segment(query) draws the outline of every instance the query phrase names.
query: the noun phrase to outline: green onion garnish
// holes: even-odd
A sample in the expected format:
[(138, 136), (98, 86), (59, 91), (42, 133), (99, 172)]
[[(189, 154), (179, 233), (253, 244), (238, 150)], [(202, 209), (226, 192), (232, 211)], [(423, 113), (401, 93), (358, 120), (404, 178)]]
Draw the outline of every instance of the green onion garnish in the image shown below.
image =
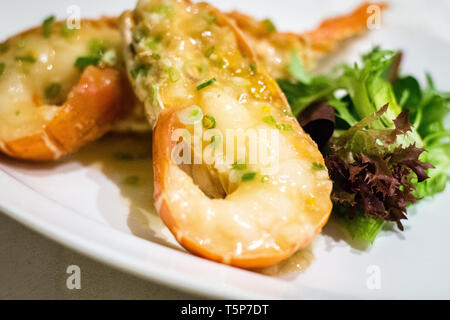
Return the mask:
[(247, 166), (245, 163), (239, 162), (235, 162), (234, 164), (233, 162), (232, 168), (236, 170), (244, 170), (248, 167)]
[(52, 33), (53, 23), (55, 19), (55, 15), (54, 17), (53, 15), (48, 17), (43, 21), (43, 34), (46, 38), (50, 37), (51, 33)]
[(276, 31), (277, 30), (275, 25), (274, 24), (271, 20), (267, 18), (268, 19), (263, 20), (263, 23), (267, 31), (271, 33)]
[(169, 80), (172, 82), (176, 82), (181, 79), (180, 72), (178, 70), (172, 67), (170, 67), (166, 70), (169, 77)]
[(84, 70), (87, 66), (93, 65), (95, 66), (99, 64), (100, 58), (96, 57), (87, 56), (83, 57), (78, 57), (75, 62), (74, 65), (76, 67), (80, 68), (80, 70)]
[(274, 117), (270, 115), (268, 116), (263, 117), (263, 119), (262, 120), (266, 123), (270, 125), (276, 125), (276, 121)]
[(210, 142), (213, 147), (215, 147), (219, 144), (221, 140), (221, 136), (219, 135), (214, 135), (213, 137), (212, 135)]
[(211, 85), (216, 82), (216, 78), (213, 78), (197, 86), (197, 90), (199, 91)]
[(31, 63), (35, 63), (37, 59), (32, 56), (16, 56), (15, 59), (17, 61)]
[(117, 54), (116, 50), (112, 49), (108, 49), (103, 55), (101, 59), (101, 62), (108, 66), (112, 66), (116, 65), (117, 61)]
[(108, 46), (108, 42), (106, 40), (102, 39), (91, 39), (89, 43), (89, 52), (91, 57), (94, 57), (101, 58), (102, 56), (106, 51)]
[(140, 65), (139, 65), (130, 71), (131, 76), (134, 78), (136, 78), (140, 75), (145, 76), (147, 76), (148, 72), (150, 68), (150, 65), (146, 64), (142, 64)]
[(48, 99), (54, 99), (58, 97), (61, 91), (61, 84), (54, 82), (52, 83), (46, 87), (45, 92), (45, 97)]
[(152, 88), (152, 102), (153, 106), (157, 106), (158, 104), (158, 87), (157, 85), (153, 85)]
[(153, 13), (164, 14), (162, 15), (169, 16), (171, 15), (175, 12), (174, 7), (167, 5), (154, 5), (149, 11)]
[(261, 182), (264, 183), (270, 182), (269, 181), (270, 179), (268, 175), (263, 175), (261, 178)]
[(136, 29), (133, 33), (132, 35), (133, 39), (136, 43), (138, 43), (143, 39), (146, 37), (146, 31), (143, 29)]
[(281, 123), (283, 124), (276, 124), (276, 128), (282, 131), (291, 131), (293, 129), (291, 125), (289, 124), (285, 124)]
[(154, 38), (149, 38), (145, 43), (146, 47), (147, 47), (152, 50), (156, 50), (158, 45), (162, 42), (162, 38), (163, 39), (161, 35), (159, 35)]
[(244, 174), (243, 175), (241, 179), (243, 181), (250, 181), (254, 179), (256, 175), (256, 172), (248, 172)]
[(313, 162), (312, 164), (312, 168), (315, 170), (321, 170), (325, 169), (324, 165), (320, 163)]
[(216, 127), (216, 123), (215, 118), (209, 115), (205, 115), (203, 118), (203, 127), (207, 129), (212, 129)]
[(5, 63), (1, 62), (0, 65), (0, 76), (4, 73), (5, 67)]
[(203, 117), (202, 109), (198, 106), (194, 105), (192, 106), (182, 110), (178, 113), (178, 117), (181, 122), (188, 125), (192, 125), (197, 123), (201, 121)]

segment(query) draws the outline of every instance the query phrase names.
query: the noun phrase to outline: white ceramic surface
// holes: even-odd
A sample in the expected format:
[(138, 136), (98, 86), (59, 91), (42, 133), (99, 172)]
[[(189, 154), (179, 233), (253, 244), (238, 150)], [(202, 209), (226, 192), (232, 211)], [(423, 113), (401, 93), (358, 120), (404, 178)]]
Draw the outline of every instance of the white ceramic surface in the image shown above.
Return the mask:
[[(28, 226), (84, 254), (123, 270), (151, 280), (211, 297), (240, 298), (450, 298), (450, 260), (447, 236), (450, 225), (449, 205), (450, 190), (411, 208), (404, 232), (384, 230), (372, 248), (360, 250), (349, 245), (337, 228), (328, 225), (312, 246), (314, 258), (311, 265), (303, 272), (292, 272), (275, 277), (225, 266), (190, 255), (180, 248), (151, 209), (151, 187), (135, 191), (121, 185), (120, 179), (137, 168), (120, 168), (93, 155), (90, 148), (74, 159), (52, 165), (35, 165), (19, 163), (0, 157), (0, 210)], [(383, 19), (382, 28), (344, 46), (327, 64), (345, 60), (351, 61), (377, 43), (386, 48), (401, 49), (406, 53), (402, 72), (414, 74), (422, 80), (425, 70), (432, 73), (438, 86), (443, 89), (450, 89), (450, 50), (449, 19), (450, 5), (448, 1), (419, 1), (392, 1), (392, 6)], [(259, 17), (270, 16), (282, 30), (300, 30), (312, 29), (324, 17), (348, 11), (360, 1), (229, 0), (225, 1), (210, 1), (223, 9), (237, 8)], [(69, 5), (75, 4), (81, 7), (82, 16), (117, 15), (124, 9), (134, 7), (134, 1), (86, 1), (47, 0), (37, 1), (17, 0), (13, 2), (5, 1), (0, 2), (0, 19), (4, 22), (0, 31), (0, 39), (40, 22), (52, 12), (63, 18)], [(366, 285), (374, 269), (380, 270), (381, 288), (373, 291)], [(143, 178), (151, 184), (151, 171), (146, 171)], [(142, 162), (140, 168), (149, 168), (149, 164)]]

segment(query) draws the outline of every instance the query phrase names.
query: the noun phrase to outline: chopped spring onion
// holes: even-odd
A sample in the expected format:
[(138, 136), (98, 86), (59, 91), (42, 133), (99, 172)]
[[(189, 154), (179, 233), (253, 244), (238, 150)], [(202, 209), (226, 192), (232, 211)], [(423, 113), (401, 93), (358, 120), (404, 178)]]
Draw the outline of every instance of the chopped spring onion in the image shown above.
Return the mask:
[(263, 20), (263, 23), (267, 31), (271, 33), (276, 31), (277, 30), (275, 25), (269, 18)]
[(314, 162), (312, 164), (312, 168), (315, 170), (324, 170), (325, 168), (325, 166), (323, 164)]
[(163, 39), (161, 35), (159, 35), (154, 38), (150, 38), (145, 42), (145, 46), (152, 50), (156, 50), (158, 46), (162, 41), (162, 39)]
[(158, 104), (158, 87), (157, 85), (153, 85), (152, 88), (152, 102), (153, 106), (157, 106)]
[(265, 183), (269, 182), (270, 179), (268, 175), (263, 175), (261, 178), (261, 182)]
[(108, 49), (103, 55), (101, 59), (101, 62), (108, 66), (112, 66), (116, 65), (117, 61), (117, 54), (116, 50), (112, 49)]
[(31, 63), (35, 63), (37, 59), (32, 56), (16, 56), (15, 59), (17, 61)]
[(172, 82), (176, 82), (181, 79), (180, 72), (178, 70), (172, 67), (168, 67), (166, 71), (169, 77), (169, 80)]
[(133, 39), (136, 43), (138, 43), (146, 37), (146, 31), (143, 29), (136, 29), (133, 33), (132, 35)]
[(241, 180), (244, 181), (250, 181), (254, 179), (256, 175), (256, 172), (248, 172), (244, 174), (243, 173)]
[(188, 125), (192, 125), (198, 123), (202, 120), (203, 116), (202, 109), (198, 106), (194, 105), (192, 106), (182, 110), (178, 113), (178, 117), (181, 122)]
[(232, 166), (233, 169), (240, 170), (245, 170), (247, 167), (248, 166), (244, 163), (240, 162), (235, 162)]
[(293, 129), (291, 125), (290, 124), (286, 124), (282, 123), (280, 124), (276, 124), (275, 127), (280, 130), (283, 131), (291, 131)]
[(45, 92), (45, 97), (48, 99), (53, 99), (57, 98), (60, 94), (62, 88), (60, 83), (53, 82), (46, 87)]
[(266, 123), (270, 125), (276, 125), (276, 121), (274, 117), (270, 115), (268, 116), (263, 117), (263, 119), (262, 120)]
[(210, 142), (213, 147), (215, 147), (219, 144), (221, 140), (221, 136), (219, 135), (215, 135), (211, 137), (211, 141)]
[(89, 43), (89, 52), (91, 57), (94, 57), (101, 58), (107, 49), (108, 45), (107, 41), (102, 39), (91, 39)]
[(156, 13), (168, 16), (172, 15), (174, 12), (175, 11), (173, 6), (165, 5), (156, 5), (152, 7), (151, 7), (149, 11), (153, 13)]
[(139, 65), (130, 71), (132, 77), (135, 78), (136, 78), (140, 75), (144, 76), (148, 76), (147, 75), (150, 68), (150, 65), (144, 64), (140, 64), (142, 65)]
[(209, 115), (205, 115), (203, 118), (203, 127), (207, 129), (212, 129), (216, 127), (216, 123), (215, 118)]
[(1, 62), (3, 63), (0, 63), (0, 76), (4, 73), (5, 67), (5, 63)]
[(84, 56), (86, 57), (78, 57), (74, 65), (82, 70), (84, 70), (87, 66), (94, 65), (94, 66), (98, 65), (98, 64), (100, 60), (98, 57)]
[(53, 23), (55, 19), (55, 16), (52, 15), (52, 16), (47, 17), (43, 22), (42, 28), (43, 26), (43, 33), (44, 37), (48, 38), (51, 35), (53, 27)]
[(199, 91), (211, 85), (216, 82), (216, 78), (213, 78), (197, 86), (197, 90)]

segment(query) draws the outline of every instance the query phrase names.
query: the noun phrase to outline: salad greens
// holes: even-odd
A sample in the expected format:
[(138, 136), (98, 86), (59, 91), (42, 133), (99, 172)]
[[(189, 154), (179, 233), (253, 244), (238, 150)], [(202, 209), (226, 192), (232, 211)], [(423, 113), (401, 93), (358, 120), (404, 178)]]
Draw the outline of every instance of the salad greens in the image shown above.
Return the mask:
[[(395, 221), (399, 229), (403, 230), (401, 220), (406, 219), (406, 207), (424, 197), (433, 195), (444, 190), (447, 181), (450, 164), (450, 130), (445, 128), (444, 120), (449, 111), (450, 92), (441, 92), (436, 89), (431, 77), (427, 74), (427, 85), (424, 90), (413, 76), (397, 77), (400, 57), (399, 52), (374, 48), (372, 51), (362, 56), (362, 64), (342, 65), (328, 75), (315, 76), (306, 72), (297, 54), (293, 52), (289, 69), (292, 79), (277, 80), (290, 103), (293, 111), (302, 124), (302, 114), (308, 114), (308, 108), (317, 108), (318, 103), (333, 107), (335, 111), (334, 131), (322, 150), (333, 185), (334, 214), (347, 229), (352, 237), (372, 242), (386, 221)], [(314, 133), (304, 128), (314, 139)]]

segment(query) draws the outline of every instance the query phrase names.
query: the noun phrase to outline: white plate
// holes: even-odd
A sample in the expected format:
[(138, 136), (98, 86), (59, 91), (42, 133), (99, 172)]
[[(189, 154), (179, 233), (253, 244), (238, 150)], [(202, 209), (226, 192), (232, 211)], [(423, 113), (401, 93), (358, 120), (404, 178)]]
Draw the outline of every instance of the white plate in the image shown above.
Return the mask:
[[(71, 248), (113, 266), (148, 279), (211, 297), (238, 298), (450, 298), (450, 259), (446, 243), (450, 224), (449, 205), (450, 190), (410, 208), (410, 218), (403, 233), (393, 230), (384, 230), (372, 248), (362, 251), (349, 246), (337, 229), (330, 225), (314, 242), (311, 249), (299, 254), (290, 263), (312, 264), (302, 272), (285, 273), (275, 277), (225, 266), (190, 255), (178, 246), (152, 209), (151, 196), (151, 164), (149, 160), (143, 160), (135, 166), (113, 160), (113, 153), (124, 148), (148, 148), (149, 140), (144, 137), (139, 141), (109, 137), (85, 149), (73, 159), (53, 165), (36, 165), (20, 163), (0, 157), (0, 209), (15, 219)], [(431, 71), (439, 87), (448, 90), (450, 86), (448, 58), (450, 53), (449, 21), (445, 18), (450, 9), (447, 1), (433, 1), (434, 8), (421, 1), (395, 1), (383, 22), (383, 27), (367, 36), (346, 45), (333, 60), (352, 60), (376, 43), (386, 48), (402, 49), (405, 54), (403, 71), (423, 79), (424, 71)], [(307, 1), (281, 0), (273, 1), (251, 0), (243, 1), (211, 1), (223, 9), (237, 8), (260, 17), (270, 16), (284, 30), (303, 30), (314, 27), (321, 19), (333, 14), (346, 12), (355, 6), (359, 1)], [(0, 31), (1, 39), (38, 23), (52, 12), (65, 18), (67, 7), (75, 3), (80, 7), (83, 16), (114, 15), (134, 6), (134, 1), (65, 1), (57, 0), (33, 1), (17, 0), (13, 2), (3, 1), (0, 5), (0, 20), (9, 22)], [(149, 182), (146, 188), (124, 187), (121, 182), (125, 176), (140, 173), (142, 182)], [(373, 290), (374, 280), (378, 275), (381, 287)], [(109, 147), (111, 139), (115, 139), (114, 150)]]

